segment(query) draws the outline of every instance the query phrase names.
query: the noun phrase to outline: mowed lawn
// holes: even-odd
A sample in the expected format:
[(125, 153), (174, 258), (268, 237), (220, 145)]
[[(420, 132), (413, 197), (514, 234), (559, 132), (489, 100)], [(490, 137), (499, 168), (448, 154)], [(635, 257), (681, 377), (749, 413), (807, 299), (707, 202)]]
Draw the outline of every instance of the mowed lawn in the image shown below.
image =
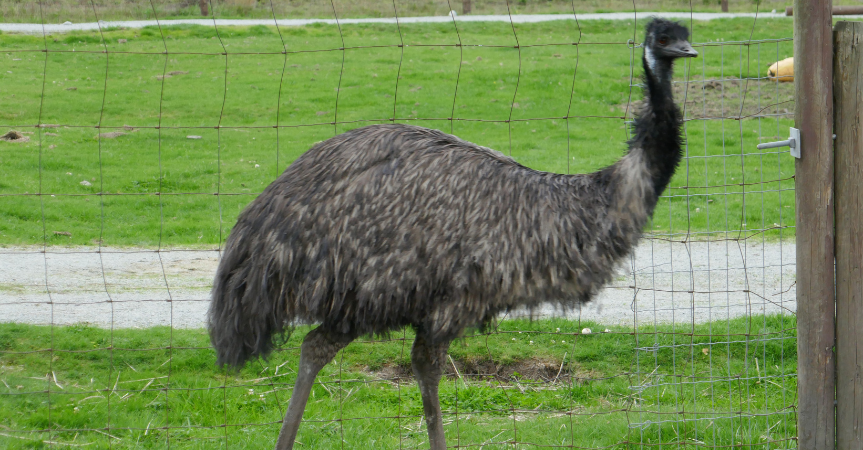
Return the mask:
[[(25, 143), (0, 142), (0, 245), (86, 245), (182, 247), (219, 245), (227, 236), (241, 209), (289, 164), (313, 144), (353, 128), (392, 121), (436, 128), (508, 154), (530, 168), (561, 173), (587, 172), (612, 163), (625, 152), (633, 101), (639, 101), (640, 49), (627, 42), (642, 40), (644, 21), (560, 21), (531, 24), (486, 23), (316, 26), (294, 27), (227, 27), (177, 26), (40, 36), (0, 35), (0, 134), (15, 129), (31, 139)], [(693, 38), (701, 57), (678, 63), (676, 80), (694, 83), (675, 85), (679, 104), (686, 98), (686, 158), (647, 231), (663, 234), (690, 233), (694, 238), (750, 236), (766, 228), (768, 237), (790, 236), (794, 227), (793, 160), (787, 153), (757, 151), (756, 143), (786, 136), (794, 108), (789, 85), (754, 79), (765, 76), (768, 64), (791, 55), (791, 19), (736, 19), (692, 23)], [(750, 38), (767, 42), (743, 45)]]
[[(719, 321), (692, 327), (665, 325), (639, 330), (558, 319), (503, 321), (487, 334), (470, 334), (452, 344), (440, 395), (449, 446), (492, 449), (564, 447), (625, 449), (646, 447), (786, 449), (796, 446), (796, 320), (788, 315)], [(98, 448), (264, 449), (273, 447), (294, 380), (300, 343), (308, 328), (297, 328), (283, 348), (267, 361), (250, 363), (237, 374), (216, 369), (206, 331), (162, 328), (105, 330), (84, 325), (54, 328), (19, 324), (0, 324), (0, 448), (44, 448), (50, 445)], [(381, 340), (361, 339), (349, 346), (321, 373), (311, 395), (298, 438), (300, 449), (379, 449), (428, 448), (420, 395), (411, 375), (409, 357), (413, 334), (409, 329)]]
[[(26, 133), (29, 143), (0, 142), (0, 245), (183, 247), (221, 246), (242, 208), (287, 166), (313, 144), (355, 127), (396, 121), (436, 128), (503, 152), (532, 168), (563, 173), (588, 172), (612, 163), (625, 152), (633, 104), (639, 99), (640, 49), (643, 21), (561, 21), (518, 25), (487, 23), (375, 25), (223, 28), (180, 26), (41, 36), (0, 35), (0, 135), (11, 129)], [(486, 449), (571, 448), (794, 448), (796, 432), (796, 323), (792, 315), (751, 317), (697, 325), (671, 324), (635, 329), (559, 319), (505, 320), (485, 333), (471, 334), (453, 343), (441, 394), (448, 445)], [(0, 323), (0, 448), (272, 448), (294, 379), (299, 345), (308, 328), (296, 328), (280, 352), (235, 374), (217, 369), (205, 330), (160, 328), (107, 330), (88, 326), (51, 327)], [(789, 85), (763, 80), (768, 64), (791, 55), (791, 20), (735, 19), (691, 24), (700, 57), (677, 66), (676, 94), (686, 110), (686, 158), (647, 232), (706, 238), (763, 235), (771, 239), (794, 234), (793, 160), (787, 153), (759, 152), (755, 144), (786, 135), (794, 108)], [(411, 329), (385, 338), (363, 339), (349, 346), (323, 371), (309, 401), (297, 448), (396, 449), (428, 446), (421, 401), (409, 367)]]

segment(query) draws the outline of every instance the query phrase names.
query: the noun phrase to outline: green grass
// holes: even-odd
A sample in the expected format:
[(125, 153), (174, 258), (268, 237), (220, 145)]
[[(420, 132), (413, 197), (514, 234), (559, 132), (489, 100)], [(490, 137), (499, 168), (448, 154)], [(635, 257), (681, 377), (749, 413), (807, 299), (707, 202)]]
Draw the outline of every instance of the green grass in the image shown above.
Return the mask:
[[(627, 132), (623, 116), (630, 93), (638, 100), (638, 88), (630, 89), (630, 50), (625, 43), (641, 30), (627, 21), (583, 21), (580, 43), (617, 43), (612, 45), (505, 47), (516, 43), (508, 23), (460, 23), (458, 36), (449, 24), (401, 25), (402, 38), (394, 25), (345, 25), (340, 33), (334, 26), (221, 28), (182, 26), (55, 35), (48, 38), (5, 34), (0, 37), (0, 102), (0, 128), (33, 133), (28, 144), (0, 142), (0, 164), (5, 168), (0, 190), (0, 245), (73, 245), (162, 246), (216, 245), (226, 237), (240, 210), (294, 159), (316, 142), (353, 128), (391, 120), (438, 128), (508, 154), (531, 168), (562, 173), (590, 172), (613, 162), (624, 152)], [(754, 145), (786, 131), (791, 119), (748, 118), (741, 120), (693, 120), (686, 125), (689, 156), (657, 210), (649, 231), (664, 233), (703, 232), (705, 237), (794, 225), (793, 160), (787, 155), (761, 155)], [(746, 46), (714, 46), (715, 41), (785, 38), (791, 34), (791, 20), (760, 20), (754, 31), (750, 19), (694, 22), (692, 40), (711, 44), (700, 48), (701, 58), (678, 65), (678, 80), (764, 75), (768, 63), (791, 54), (791, 41)], [(579, 30), (573, 20), (515, 26), (520, 45), (579, 41)], [(700, 86), (687, 94), (689, 110), (717, 109), (707, 116), (738, 115), (740, 99), (703, 96)], [(763, 108), (761, 96), (777, 89), (772, 82), (750, 82), (744, 112)], [(98, 138), (98, 124), (103, 134), (130, 125), (136, 129), (116, 138)], [(403, 40), (408, 46), (324, 51), (344, 46), (397, 45)], [(415, 46), (419, 44), (455, 44), (460, 42), (484, 47)], [(35, 128), (36, 123), (62, 125), (56, 128)], [(183, 72), (161, 80), (162, 74), (176, 71)], [(725, 93), (740, 91), (728, 84)]]
[[(472, 334), (453, 343), (449, 353), (462, 378), (451, 372), (441, 385), (441, 402), (446, 414), (448, 445), (487, 444), (484, 449), (513, 448), (507, 442), (599, 448), (632, 448), (625, 442), (703, 444), (726, 448), (742, 445), (755, 449), (793, 448), (795, 432), (796, 374), (795, 319), (789, 316), (774, 316), (684, 327), (668, 325), (634, 330), (615, 326), (606, 334), (602, 325), (562, 320), (503, 320), (492, 334)], [(85, 326), (51, 327), (0, 323), (0, 448), (44, 448), (47, 441), (87, 445), (95, 448), (164, 448), (169, 440), (172, 448), (215, 448), (227, 445), (243, 448), (272, 448), (294, 379), (299, 344), (308, 328), (298, 328), (283, 349), (264, 363), (252, 363), (235, 375), (216, 369), (205, 330), (160, 328), (107, 330)], [(339, 448), (343, 435), (345, 448), (392, 449), (426, 445), (421, 400), (410, 376), (394, 382), (395, 375), (409, 375), (410, 330), (385, 340), (362, 339), (348, 346), (320, 375), (309, 402), (298, 439), (305, 448)], [(580, 335), (582, 327), (593, 328), (593, 335)]]
[[(186, 247), (219, 245), (242, 208), (292, 161), (314, 143), (355, 127), (390, 120), (434, 127), (502, 151), (533, 168), (563, 173), (586, 172), (611, 163), (624, 152), (627, 135), (623, 110), (630, 93), (630, 50), (625, 42), (642, 33), (629, 22), (581, 22), (581, 43), (598, 45), (528, 47), (524, 45), (579, 41), (574, 21), (516, 25), (520, 52), (508, 24), (460, 23), (458, 36), (451, 25), (400, 25), (365, 25), (333, 26), (222, 28), (184, 26), (56, 35), (48, 38), (0, 34), (0, 129), (33, 132), (27, 144), (0, 143), (0, 246), (42, 244)], [(678, 444), (675, 448), (793, 448), (796, 423), (796, 324), (793, 317), (771, 316), (686, 327), (670, 325), (632, 330), (563, 320), (503, 321), (492, 335), (474, 334), (455, 342), (449, 352), (463, 379), (451, 374), (440, 386), (449, 443), (488, 449), (535, 448), (529, 444), (625, 449), (647, 444)], [(293, 380), (302, 328), (268, 361), (231, 375), (216, 369), (205, 331), (163, 328), (107, 330), (80, 325), (62, 328), (0, 323), (0, 448), (40, 448), (73, 444), (96, 448), (157, 448), (272, 447)], [(755, 229), (794, 226), (793, 161), (788, 155), (759, 155), (754, 145), (788, 129), (790, 119), (692, 120), (686, 125), (689, 155), (658, 208), (648, 231), (713, 237)], [(409, 372), (410, 330), (389, 341), (358, 340), (321, 373), (298, 438), (305, 448), (345, 448), (409, 448), (426, 445), (420, 397), (412, 380), (386, 381)], [(791, 41), (746, 46), (715, 46), (716, 41), (786, 38), (791, 35), (791, 20), (739, 20), (693, 23), (693, 38), (703, 56), (678, 67), (678, 80), (763, 75), (768, 63), (791, 54)], [(740, 99), (695, 90), (687, 92), (687, 111), (711, 110), (707, 117), (737, 115)], [(751, 82), (742, 111), (750, 114), (776, 85)], [(114, 139), (96, 137), (126, 125), (136, 129)], [(351, 48), (356, 46), (400, 44), (407, 47)], [(459, 43), (459, 36), (466, 47), (416, 45)], [(591, 335), (578, 334), (584, 326), (594, 329)], [(36, 129), (36, 123), (63, 125)], [(189, 72), (158, 79), (171, 71)]]

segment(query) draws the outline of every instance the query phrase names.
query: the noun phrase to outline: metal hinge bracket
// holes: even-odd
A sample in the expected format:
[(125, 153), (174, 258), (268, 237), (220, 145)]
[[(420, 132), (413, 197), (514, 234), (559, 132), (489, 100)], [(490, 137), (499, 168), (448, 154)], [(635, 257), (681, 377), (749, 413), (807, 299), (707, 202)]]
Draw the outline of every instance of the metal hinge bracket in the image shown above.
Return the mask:
[(790, 136), (788, 140), (771, 142), (756, 145), (758, 149), (767, 149), (787, 146), (790, 147), (790, 154), (796, 158), (801, 159), (800, 130), (792, 127), (790, 129)]

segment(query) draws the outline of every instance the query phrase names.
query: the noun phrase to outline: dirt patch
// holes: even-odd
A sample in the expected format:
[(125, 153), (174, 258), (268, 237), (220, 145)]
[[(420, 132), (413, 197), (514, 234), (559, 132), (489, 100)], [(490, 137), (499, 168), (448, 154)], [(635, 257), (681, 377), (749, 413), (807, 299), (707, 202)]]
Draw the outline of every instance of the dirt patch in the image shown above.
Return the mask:
[(129, 134), (124, 132), (115, 131), (113, 132), (103, 133), (99, 134), (97, 138), (102, 138), (111, 139), (126, 135)]
[(172, 71), (162, 75), (157, 75), (154, 77), (158, 80), (160, 80), (170, 78), (174, 76), (180, 75), (184, 75), (190, 73), (187, 71)]
[[(698, 119), (741, 118), (767, 115), (793, 118), (794, 110), (794, 83), (779, 83), (769, 80), (751, 80), (732, 78), (725, 79), (703, 80), (675, 83), (673, 87), (673, 94), (676, 102), (682, 107), (685, 99), (684, 115), (686, 120)], [(643, 103), (640, 99), (629, 104), (621, 104), (617, 107), (624, 112), (628, 110), (630, 115)]]
[(105, 133), (100, 133), (96, 138), (104, 138), (111, 139), (126, 135), (130, 132), (136, 132), (136, 129), (127, 125), (123, 125), (124, 132), (118, 131), (111, 132)]
[[(452, 360), (448, 359), (443, 374), (450, 379), (456, 379), (460, 376), (473, 381), (494, 380), (508, 384), (518, 381), (541, 382), (549, 383), (558, 382), (583, 382), (603, 377), (600, 374), (579, 368), (577, 364), (573, 368), (569, 363), (565, 363), (562, 368), (560, 362), (533, 358), (512, 363), (504, 364), (486, 360)], [(377, 378), (392, 380), (396, 379), (407, 380), (412, 380), (414, 376), (410, 366), (394, 365), (388, 365), (376, 370), (363, 370)], [(453, 370), (453, 362), (458, 371)]]
[(25, 135), (20, 132), (13, 130), (11, 130), (2, 136), (0, 136), (0, 140), (8, 142), (18, 143), (22, 143), (30, 141), (30, 137)]

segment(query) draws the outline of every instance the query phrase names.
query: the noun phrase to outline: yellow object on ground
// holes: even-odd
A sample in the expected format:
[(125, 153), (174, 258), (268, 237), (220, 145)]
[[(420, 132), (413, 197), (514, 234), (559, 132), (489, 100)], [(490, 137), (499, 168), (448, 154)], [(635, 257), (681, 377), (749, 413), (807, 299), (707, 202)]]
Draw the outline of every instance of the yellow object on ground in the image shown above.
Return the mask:
[(772, 64), (768, 69), (768, 76), (770, 79), (782, 82), (794, 82), (794, 72), (793, 57), (790, 57)]

